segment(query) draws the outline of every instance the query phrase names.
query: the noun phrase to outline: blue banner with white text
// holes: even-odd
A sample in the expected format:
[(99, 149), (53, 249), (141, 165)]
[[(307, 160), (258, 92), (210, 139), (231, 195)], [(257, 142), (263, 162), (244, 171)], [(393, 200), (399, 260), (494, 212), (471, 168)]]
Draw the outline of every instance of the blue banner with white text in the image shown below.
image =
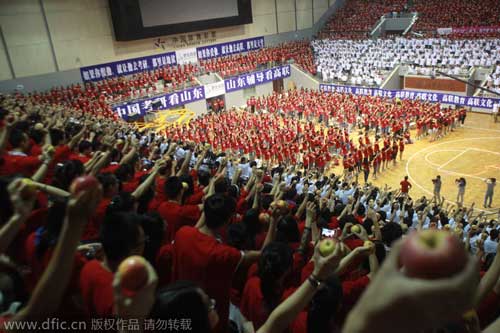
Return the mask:
[(113, 111), (117, 113), (122, 119), (126, 120), (130, 117), (137, 116), (144, 116), (149, 111), (153, 111), (153, 104), (161, 103), (159, 109), (163, 110), (172, 108), (183, 105), (203, 99), (205, 99), (205, 93), (203, 85), (188, 89), (183, 91), (175, 92), (140, 100), (133, 101), (115, 106), (113, 107)]
[(291, 73), (290, 65), (284, 65), (261, 71), (250, 73), (245, 74), (230, 78), (225, 80), (225, 89), (227, 93), (251, 87), (273, 81), (274, 80), (282, 78), (290, 77)]
[[(122, 119), (126, 120), (130, 117), (137, 116), (144, 116), (148, 111), (151, 112), (158, 109), (163, 110), (172, 108), (190, 103), (213, 96), (206, 97), (206, 91), (204, 86), (199, 86), (186, 90), (153, 97), (140, 100), (131, 101), (113, 106), (113, 111), (117, 113)], [(266, 70), (245, 74), (224, 80), (224, 87), (217, 92), (217, 95), (220, 95), (270, 82), (274, 80), (291, 76), (291, 69), (290, 65), (282, 65)], [(153, 109), (153, 104), (161, 103), (161, 107)]]
[(333, 85), (329, 84), (320, 84), (320, 91), (339, 93), (347, 93), (356, 95), (377, 96), (385, 98), (394, 98), (426, 101), (431, 102), (437, 102), (445, 104), (449, 104), (488, 109), (493, 109), (494, 104), (500, 104), (500, 99), (487, 97), (462, 96), (453, 94), (405, 90), (391, 90), (375, 88), (368, 88), (356, 86)]
[(177, 64), (176, 56), (176, 52), (169, 52), (161, 54), (145, 57), (136, 58), (91, 66), (89, 66), (80, 68), (81, 76), (84, 82), (93, 81), (98, 81), (117, 76), (129, 75), (148, 70), (154, 70), (166, 66)]
[(257, 37), (248, 39), (240, 40), (212, 45), (199, 47), (197, 48), (197, 52), (198, 60), (202, 60), (231, 55), (260, 49), (264, 47), (264, 37)]

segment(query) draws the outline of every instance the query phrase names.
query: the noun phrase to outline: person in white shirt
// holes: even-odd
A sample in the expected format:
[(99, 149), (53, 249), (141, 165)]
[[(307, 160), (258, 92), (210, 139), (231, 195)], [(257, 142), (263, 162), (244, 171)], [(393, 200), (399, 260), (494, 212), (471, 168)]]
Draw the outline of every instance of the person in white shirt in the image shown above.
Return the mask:
[(484, 250), (485, 254), (489, 254), (492, 253), (496, 254), (497, 253), (497, 249), (499, 242), (499, 231), (496, 229), (492, 229), (489, 234), (489, 236), (484, 242)]
[(245, 157), (242, 157), (238, 166), (241, 170), (240, 178), (245, 181), (246, 181), (251, 177), (252, 171), (250, 164)]

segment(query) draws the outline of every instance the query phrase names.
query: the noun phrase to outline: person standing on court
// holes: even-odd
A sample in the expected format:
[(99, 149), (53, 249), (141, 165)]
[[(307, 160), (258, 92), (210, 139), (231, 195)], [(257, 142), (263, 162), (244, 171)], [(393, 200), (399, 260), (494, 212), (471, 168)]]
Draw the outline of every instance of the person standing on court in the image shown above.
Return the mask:
[(466, 184), (466, 182), (465, 178), (462, 177), (455, 180), (455, 184), (456, 184), (458, 188), (457, 201), (458, 204), (463, 205), (464, 196)]
[(441, 190), (441, 186), (442, 184), (440, 175), (437, 175), (435, 179), (432, 179), (432, 182), (434, 186), (433, 190), (433, 194), (437, 204), (440, 204), (441, 200), (440, 192)]
[(400, 183), (401, 188), (401, 192), (404, 196), (408, 196), (409, 189), (413, 187), (412, 186), (410, 182), (408, 180), (408, 176), (405, 176), (403, 180)]
[(496, 185), (496, 178), (487, 178), (485, 181), (485, 182), (487, 186), (484, 201), (484, 207), (487, 208), (491, 208), (492, 201), (494, 192), (494, 188)]

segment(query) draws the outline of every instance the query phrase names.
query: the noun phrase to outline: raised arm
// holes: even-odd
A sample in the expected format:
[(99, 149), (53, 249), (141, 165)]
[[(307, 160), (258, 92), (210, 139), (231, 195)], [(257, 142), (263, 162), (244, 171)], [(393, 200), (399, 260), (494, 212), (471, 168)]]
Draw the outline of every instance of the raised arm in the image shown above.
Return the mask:
[(9, 194), (11, 203), (13, 207), (13, 214), (7, 222), (0, 228), (0, 254), (6, 253), (5, 252), (18, 233), (23, 224), (29, 216), (34, 205), (36, 197), (36, 193), (31, 192), (29, 189), (30, 183), (22, 179), (18, 178), (11, 182), (8, 187)]
[(76, 135), (72, 137), (68, 144), (71, 150), (72, 149), (80, 142), (84, 135), (86, 131), (86, 126), (83, 126), (81, 130)]
[(148, 176), (137, 188), (131, 195), (136, 199), (140, 198), (154, 182), (155, 179), (160, 169), (165, 166), (166, 162), (166, 161), (162, 160), (158, 160), (155, 165), (155, 166), (151, 172)]
[(100, 156), (98, 160), (95, 164), (91, 170), (89, 174), (94, 176), (98, 174), (101, 169), (107, 164), (108, 164), (111, 156), (111, 151), (108, 150), (107, 152)]
[(315, 267), (312, 275), (288, 298), (275, 309), (261, 328), (256, 333), (274, 333), (283, 332), (303, 309), (308, 305), (318, 289), (319, 282), (326, 280), (335, 270), (339, 263), (342, 253), (342, 246), (337, 246), (334, 252), (329, 257), (322, 257), (319, 253), (319, 243), (315, 249), (314, 257)]
[(33, 293), (26, 307), (22, 309), (19, 313), (15, 315), (12, 321), (19, 321), (34, 320), (46, 317), (54, 314), (60, 305), (71, 275), (73, 266), (74, 258), (81, 235), (86, 224), (93, 213), (102, 195), (102, 189), (97, 187), (86, 191), (83, 191), (71, 198), (68, 204), (66, 215), (60, 236), (51, 259), (47, 268), (44, 272)]
[(189, 170), (189, 165), (191, 160), (192, 152), (190, 149), (186, 154), (183, 162), (179, 170), (176, 175), (178, 177), (188, 174)]
[(53, 148), (51, 149), (48, 148), (52, 146), (45, 146), (42, 155), (41, 154), (42, 159), (42, 163), (34, 174), (31, 178), (34, 181), (38, 182), (42, 181), (45, 177), (48, 171), (49, 165), (53, 157), (54, 153), (54, 152)]
[(492, 291), (495, 285), (500, 278), (500, 257), (498, 254), (500, 250), (500, 244), (497, 247), (497, 254), (494, 259), (490, 267), (486, 273), (480, 281), (476, 292), (475, 301), (475, 306), (478, 306), (481, 302), (488, 294), (488, 293)]

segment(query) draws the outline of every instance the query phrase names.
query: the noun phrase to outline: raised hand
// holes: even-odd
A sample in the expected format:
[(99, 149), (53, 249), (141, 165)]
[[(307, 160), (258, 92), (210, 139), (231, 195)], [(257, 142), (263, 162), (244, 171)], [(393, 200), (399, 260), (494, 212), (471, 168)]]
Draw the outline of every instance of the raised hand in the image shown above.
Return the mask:
[(37, 194), (36, 187), (30, 179), (25, 179), (19, 178), (14, 180), (10, 183), (8, 187), (8, 191), (13, 208), (15, 214), (19, 215), (20, 217), (27, 218), (33, 209)]

